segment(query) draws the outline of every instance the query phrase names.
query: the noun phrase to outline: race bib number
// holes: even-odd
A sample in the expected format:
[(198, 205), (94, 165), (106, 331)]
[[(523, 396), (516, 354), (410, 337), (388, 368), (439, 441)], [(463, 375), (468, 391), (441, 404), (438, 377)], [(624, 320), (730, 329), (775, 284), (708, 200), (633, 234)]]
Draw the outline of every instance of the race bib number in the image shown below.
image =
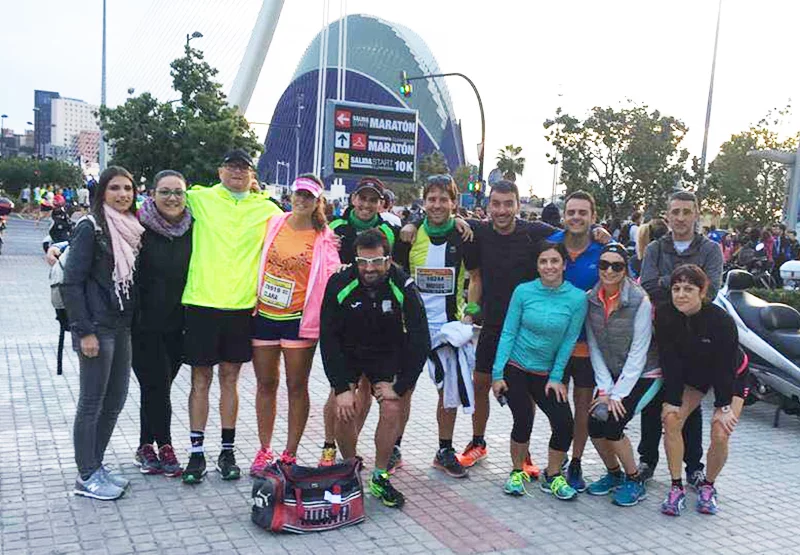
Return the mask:
[(295, 285), (295, 281), (277, 277), (265, 272), (263, 285), (260, 296), (261, 302), (268, 306), (280, 309), (287, 309), (291, 305), (293, 292)]
[(416, 275), (415, 280), (421, 293), (432, 295), (439, 295), (444, 296), (453, 294), (455, 291), (455, 268), (446, 268), (420, 267), (416, 269)]

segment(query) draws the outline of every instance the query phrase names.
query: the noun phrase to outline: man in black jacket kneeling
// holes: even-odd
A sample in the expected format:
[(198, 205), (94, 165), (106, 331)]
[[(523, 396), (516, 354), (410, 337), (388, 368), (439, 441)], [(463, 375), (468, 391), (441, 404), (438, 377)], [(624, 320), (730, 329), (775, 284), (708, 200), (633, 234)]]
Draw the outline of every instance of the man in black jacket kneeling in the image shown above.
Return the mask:
[(430, 350), (430, 341), (425, 310), (417, 286), (405, 272), (392, 263), (388, 241), (381, 231), (371, 229), (360, 234), (355, 241), (355, 264), (332, 277), (327, 286), (322, 306), (320, 344), (325, 371), (336, 397), (336, 439), (345, 458), (355, 457), (358, 437), (356, 418), (359, 409), (356, 392), (362, 374), (369, 379), (373, 395), (381, 407), (375, 439), (376, 445), (375, 467), (369, 483), (371, 492), (387, 506), (400, 508), (404, 502), (403, 495), (392, 487), (386, 470), (401, 420), (402, 401), (411, 394)]

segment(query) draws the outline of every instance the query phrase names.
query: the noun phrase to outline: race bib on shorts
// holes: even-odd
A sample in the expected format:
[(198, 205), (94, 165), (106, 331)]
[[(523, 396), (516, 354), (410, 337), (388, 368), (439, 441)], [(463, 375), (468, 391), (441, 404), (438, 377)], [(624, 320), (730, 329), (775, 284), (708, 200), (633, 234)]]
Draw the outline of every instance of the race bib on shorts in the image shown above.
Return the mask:
[(446, 296), (455, 293), (455, 268), (419, 267), (416, 270), (415, 281), (421, 293), (425, 294)]
[(287, 309), (291, 304), (295, 282), (292, 280), (280, 278), (265, 272), (264, 280), (260, 296), (260, 301), (264, 304), (271, 307), (281, 309)]

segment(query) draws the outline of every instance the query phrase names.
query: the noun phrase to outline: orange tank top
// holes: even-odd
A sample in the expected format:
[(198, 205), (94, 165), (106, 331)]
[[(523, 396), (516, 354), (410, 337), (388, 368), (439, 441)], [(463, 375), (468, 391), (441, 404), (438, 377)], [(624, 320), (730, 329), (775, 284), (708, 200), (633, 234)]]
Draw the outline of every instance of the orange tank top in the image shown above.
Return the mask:
[(298, 231), (293, 229), (287, 222), (278, 233), (268, 251), (266, 260), (262, 268), (263, 284), (259, 294), (257, 307), (260, 315), (279, 320), (295, 319), (301, 317), (308, 285), (316, 233), (314, 229)]

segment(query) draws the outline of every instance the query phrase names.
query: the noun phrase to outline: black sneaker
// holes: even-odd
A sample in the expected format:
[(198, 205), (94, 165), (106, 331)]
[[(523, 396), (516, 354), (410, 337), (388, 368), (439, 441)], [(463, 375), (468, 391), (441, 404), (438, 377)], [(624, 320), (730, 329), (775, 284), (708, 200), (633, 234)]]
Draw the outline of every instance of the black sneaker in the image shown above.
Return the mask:
[(651, 466), (647, 463), (643, 461), (639, 463), (637, 470), (639, 476), (640, 482), (645, 483), (653, 478), (654, 474), (655, 467)]
[(235, 458), (234, 451), (230, 449), (223, 449), (221, 452), (217, 461), (216, 468), (223, 480), (238, 480), (241, 476), (241, 469), (237, 466)]
[(691, 473), (687, 473), (686, 478), (687, 485), (691, 487), (695, 492), (698, 492), (700, 487), (705, 481), (705, 474), (703, 469), (698, 469)]
[(393, 487), (390, 482), (388, 473), (383, 472), (377, 477), (373, 474), (369, 481), (370, 492), (382, 502), (385, 506), (393, 508), (401, 508), (404, 503), (404, 496)]
[(204, 453), (191, 453), (188, 463), (182, 474), (182, 481), (186, 484), (197, 484), (203, 481), (206, 474), (206, 461)]
[(433, 467), (443, 471), (448, 475), (455, 478), (463, 478), (467, 476), (467, 469), (464, 468), (458, 460), (454, 448), (450, 448), (448, 449), (439, 449), (437, 452), (433, 461)]
[(403, 463), (401, 449), (396, 445), (395, 445), (387, 463), (387, 472), (390, 474), (394, 474), (395, 471), (403, 466)]

